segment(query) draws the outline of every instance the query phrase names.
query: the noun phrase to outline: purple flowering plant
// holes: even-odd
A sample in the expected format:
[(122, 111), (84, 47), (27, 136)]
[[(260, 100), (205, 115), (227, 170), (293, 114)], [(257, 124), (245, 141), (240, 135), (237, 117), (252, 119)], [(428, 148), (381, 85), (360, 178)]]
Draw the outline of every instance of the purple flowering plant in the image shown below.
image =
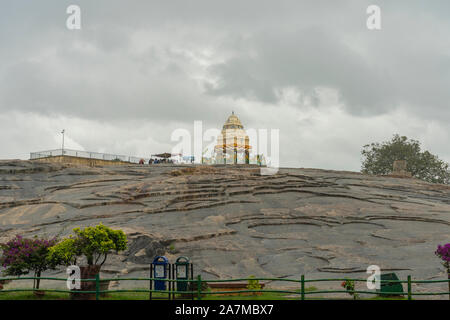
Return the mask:
[[(1, 244), (2, 254), (0, 257), (0, 266), (5, 269), (3, 273), (7, 276), (18, 276), (27, 274), (34, 271), (34, 277), (40, 277), (42, 272), (48, 269), (49, 265), (47, 257), (49, 248), (55, 245), (57, 242), (56, 238), (51, 239), (27, 238), (17, 235), (16, 237), (4, 244)], [(39, 279), (34, 281), (34, 288), (39, 289)]]
[[(442, 263), (447, 270), (447, 274), (449, 282), (448, 283), (449, 293), (450, 291), (450, 243), (448, 243), (443, 246), (439, 245), (435, 253), (442, 261)], [(449, 294), (449, 299), (450, 297), (450, 292)]]
[(448, 243), (443, 246), (439, 245), (435, 253), (439, 258), (441, 258), (443, 264), (446, 268), (448, 273), (450, 274), (450, 243)]

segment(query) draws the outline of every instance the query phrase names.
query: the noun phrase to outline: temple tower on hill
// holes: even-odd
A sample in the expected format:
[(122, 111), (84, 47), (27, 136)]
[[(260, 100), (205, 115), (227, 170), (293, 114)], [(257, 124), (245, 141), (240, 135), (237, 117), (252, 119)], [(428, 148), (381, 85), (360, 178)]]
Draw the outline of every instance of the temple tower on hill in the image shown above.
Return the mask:
[(239, 118), (233, 112), (228, 118), (223, 126), (221, 133), (217, 138), (217, 143), (214, 149), (216, 163), (229, 164), (249, 164), (249, 160), (251, 147), (249, 143), (249, 139)]

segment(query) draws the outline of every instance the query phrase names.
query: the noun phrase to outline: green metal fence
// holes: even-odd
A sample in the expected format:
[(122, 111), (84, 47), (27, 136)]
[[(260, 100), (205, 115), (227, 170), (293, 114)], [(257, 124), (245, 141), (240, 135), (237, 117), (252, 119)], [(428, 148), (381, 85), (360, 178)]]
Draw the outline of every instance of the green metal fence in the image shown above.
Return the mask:
[[(303, 274), (300, 279), (270, 278), (245, 278), (214, 280), (205, 280), (199, 275), (194, 279), (185, 280), (177, 279), (163, 279), (169, 283), (169, 290), (139, 289), (128, 289), (100, 290), (100, 283), (103, 281), (160, 281), (162, 278), (102, 278), (98, 275), (93, 279), (79, 279), (83, 282), (95, 282), (95, 290), (89, 291), (76, 290), (20, 288), (14, 289), (6, 289), (0, 290), (0, 294), (8, 292), (40, 291), (66, 293), (76, 293), (95, 294), (96, 300), (100, 300), (101, 294), (133, 292), (158, 293), (168, 294), (168, 297), (174, 298), (176, 294), (188, 294), (199, 300), (205, 295), (237, 294), (240, 293), (280, 293), (297, 295), (299, 300), (306, 300), (307, 295), (344, 293), (348, 294), (350, 292), (344, 289), (338, 290), (307, 290), (305, 285), (317, 282), (341, 282), (347, 280), (357, 282), (367, 282), (367, 279), (332, 278), (324, 279), (306, 279)], [(247, 290), (213, 291), (202, 291), (202, 283), (209, 283), (251, 281), (270, 281), (294, 283), (298, 284), (298, 290), (283, 290), (269, 289)], [(450, 291), (446, 292), (413, 292), (412, 288), (412, 284), (449, 283), (450, 287), (450, 279), (446, 280), (412, 280), (411, 276), (407, 276), (407, 280), (380, 280), (381, 283), (398, 283), (407, 284), (407, 292), (389, 292), (389, 295), (398, 295), (407, 296), (407, 300), (412, 300), (412, 296), (424, 296), (449, 295), (450, 300)], [(0, 281), (44, 280), (67, 281), (67, 278), (42, 277), (11, 277), (9, 278), (0, 278)], [(188, 291), (175, 291), (175, 282), (187, 282), (196, 285), (196, 288)], [(379, 295), (381, 292), (365, 290), (355, 290), (350, 293), (362, 294)]]

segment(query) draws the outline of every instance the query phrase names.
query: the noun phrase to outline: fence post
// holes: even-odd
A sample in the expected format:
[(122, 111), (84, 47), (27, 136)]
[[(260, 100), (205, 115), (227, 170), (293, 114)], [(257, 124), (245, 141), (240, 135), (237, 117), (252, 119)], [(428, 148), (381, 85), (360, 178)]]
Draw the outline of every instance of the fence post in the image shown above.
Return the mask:
[(412, 300), (412, 292), (411, 279), (411, 275), (408, 275), (408, 279), (407, 277), (408, 283), (408, 300)]
[(150, 281), (149, 286), (150, 290), (149, 293), (149, 300), (152, 300), (152, 296), (153, 286), (152, 284), (153, 280), (152, 281), (153, 273), (153, 264), (150, 264)]
[(450, 268), (447, 268), (447, 272), (449, 283), (448, 281), (449, 295), (449, 301), (450, 299)]
[(305, 300), (305, 276), (303, 275), (301, 275), (301, 300)]
[(95, 278), (95, 282), (96, 300), (99, 300), (100, 295), (99, 290), (100, 292), (100, 275), (98, 274), (96, 274)]
[(197, 299), (200, 300), (201, 300), (201, 288), (202, 284), (201, 275), (198, 275), (197, 280)]

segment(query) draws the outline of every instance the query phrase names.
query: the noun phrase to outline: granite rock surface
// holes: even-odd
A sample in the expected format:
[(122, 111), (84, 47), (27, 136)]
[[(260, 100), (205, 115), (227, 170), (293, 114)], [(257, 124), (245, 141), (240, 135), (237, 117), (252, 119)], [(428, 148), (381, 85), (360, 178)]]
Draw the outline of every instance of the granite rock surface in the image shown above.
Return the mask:
[[(63, 164), (49, 164), (30, 161), (0, 161), (0, 242), (4, 242), (18, 234), (25, 236), (67, 236), (74, 227), (83, 227), (100, 223), (126, 232), (129, 240), (128, 251), (110, 257), (102, 270), (108, 277), (147, 276), (149, 264), (155, 255), (165, 255), (173, 262), (178, 255), (188, 256), (194, 264), (195, 273), (207, 279), (255, 276), (297, 278), (304, 274), (307, 278), (348, 277), (366, 277), (366, 267), (377, 264), (384, 272), (395, 272), (403, 279), (409, 274), (415, 279), (443, 279), (445, 275), (439, 260), (434, 254), (437, 244), (450, 243), (450, 186), (426, 183), (417, 179), (370, 176), (354, 172), (334, 171), (314, 169), (280, 169), (277, 175), (261, 176), (257, 167), (233, 166), (208, 166), (140, 165), (102, 167), (80, 167)], [(415, 290), (431, 290), (424, 285), (416, 285)], [(49, 274), (63, 274), (60, 269)], [(445, 289), (445, 285), (433, 287)], [(273, 286), (284, 285), (272, 282)]]

